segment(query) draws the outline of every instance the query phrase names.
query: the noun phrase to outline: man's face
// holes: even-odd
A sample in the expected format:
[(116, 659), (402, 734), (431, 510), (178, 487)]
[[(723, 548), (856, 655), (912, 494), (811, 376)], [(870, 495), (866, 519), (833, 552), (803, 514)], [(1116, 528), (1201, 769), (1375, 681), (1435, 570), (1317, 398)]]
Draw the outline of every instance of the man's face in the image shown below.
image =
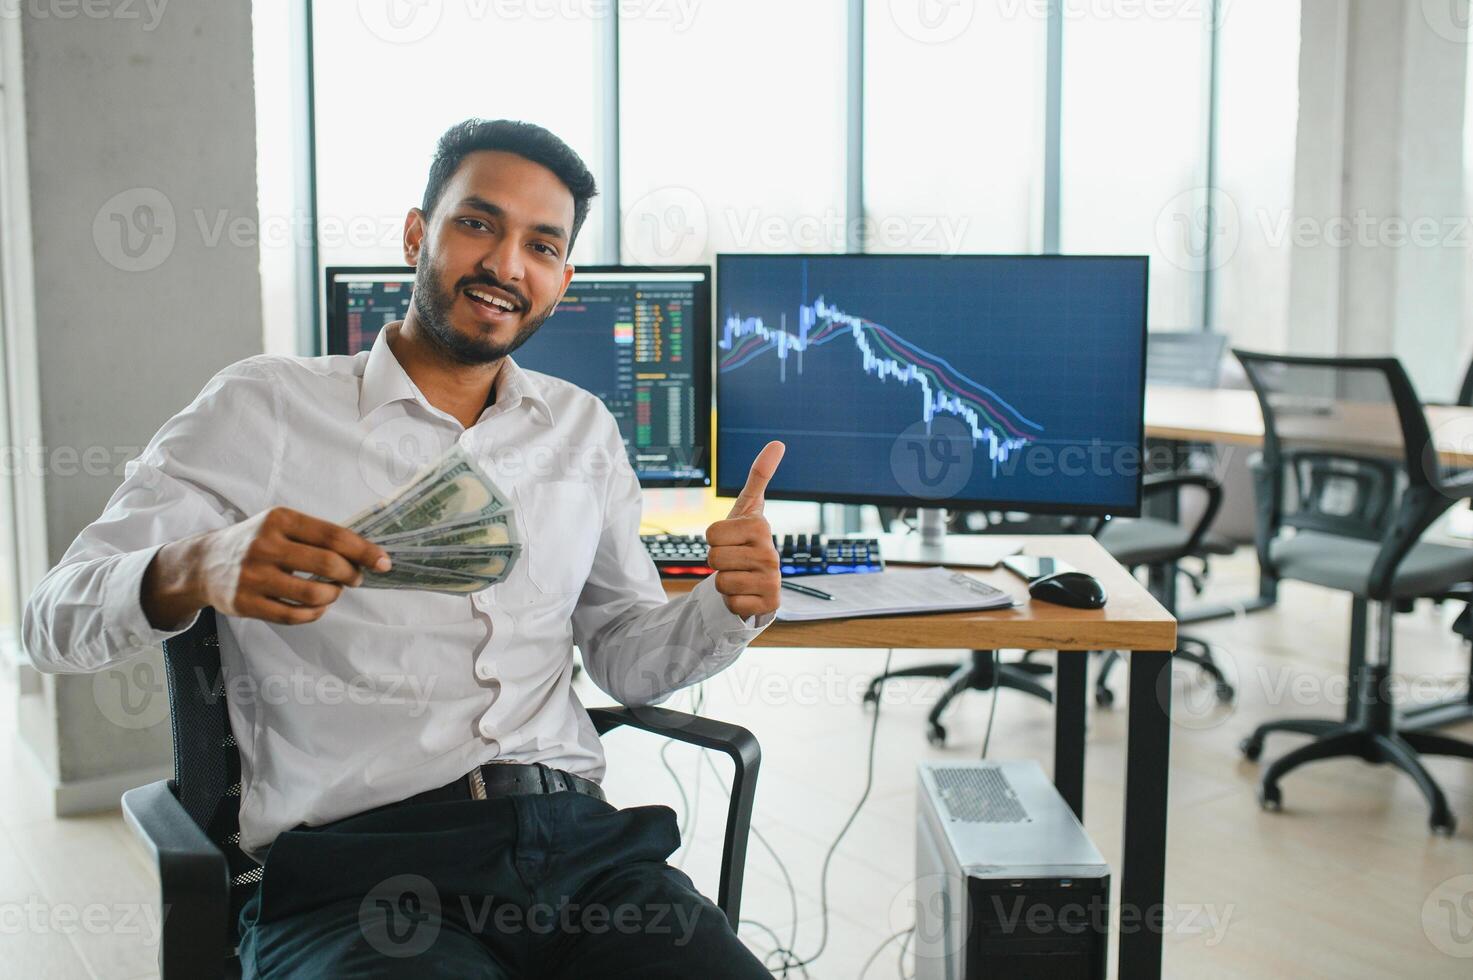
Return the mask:
[(574, 213), (573, 195), (551, 171), (516, 154), (481, 150), (466, 156), (448, 183), (429, 218), (417, 209), (410, 211), (405, 230), (406, 259), (417, 268), (413, 296), (415, 312), (428, 337), (454, 359), (467, 364), (490, 363), (508, 355), (530, 338), (557, 306), (574, 271), (567, 258)]

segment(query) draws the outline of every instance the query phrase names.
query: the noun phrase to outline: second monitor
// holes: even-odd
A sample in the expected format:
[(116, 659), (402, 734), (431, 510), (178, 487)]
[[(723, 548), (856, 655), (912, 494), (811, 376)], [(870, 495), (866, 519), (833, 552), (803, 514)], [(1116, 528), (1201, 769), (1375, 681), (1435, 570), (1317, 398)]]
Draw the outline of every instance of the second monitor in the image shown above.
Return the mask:
[(1140, 512), (1147, 265), (1145, 257), (846, 255), (741, 255), (717, 257), (717, 488), (723, 496), (739, 492), (751, 460), (768, 439), (784, 439), (788, 451), (767, 489), (769, 498), (1054, 513), (1132, 515)]
[[(631, 464), (645, 487), (710, 486), (709, 268), (630, 269), (615, 267), (579, 267), (557, 311), (513, 357), (519, 366), (570, 381), (601, 398), (618, 422)], [(327, 269), (327, 353), (350, 354), (369, 348), (384, 325), (404, 318), (410, 303), (415, 270), (407, 267), (336, 267)]]

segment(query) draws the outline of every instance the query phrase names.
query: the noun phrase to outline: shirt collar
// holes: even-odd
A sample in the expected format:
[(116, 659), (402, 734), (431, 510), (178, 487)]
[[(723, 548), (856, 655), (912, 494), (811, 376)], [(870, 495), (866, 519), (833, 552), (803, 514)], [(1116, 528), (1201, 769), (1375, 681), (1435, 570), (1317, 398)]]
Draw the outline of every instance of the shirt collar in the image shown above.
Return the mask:
[[(359, 402), (360, 420), (381, 406), (398, 400), (414, 400), (431, 407), (397, 359), (388, 343), (389, 328), (379, 332), (370, 350), (362, 379)], [(537, 379), (517, 365), (512, 356), (504, 358), (494, 386), (495, 404), (486, 411), (505, 411), (523, 401), (539, 409), (548, 425), (555, 423), (552, 410)]]

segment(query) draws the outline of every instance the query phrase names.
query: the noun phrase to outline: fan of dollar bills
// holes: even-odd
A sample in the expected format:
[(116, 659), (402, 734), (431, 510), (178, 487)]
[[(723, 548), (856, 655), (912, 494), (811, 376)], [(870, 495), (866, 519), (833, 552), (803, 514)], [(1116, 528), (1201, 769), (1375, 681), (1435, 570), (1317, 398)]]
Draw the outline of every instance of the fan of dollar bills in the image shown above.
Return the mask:
[(388, 573), (364, 570), (363, 588), (408, 589), (458, 593), (475, 593), (507, 578), (521, 552), (507, 497), (458, 444), (437, 462), (421, 472), (404, 489), (354, 518), (347, 527), (386, 550), (393, 565)]

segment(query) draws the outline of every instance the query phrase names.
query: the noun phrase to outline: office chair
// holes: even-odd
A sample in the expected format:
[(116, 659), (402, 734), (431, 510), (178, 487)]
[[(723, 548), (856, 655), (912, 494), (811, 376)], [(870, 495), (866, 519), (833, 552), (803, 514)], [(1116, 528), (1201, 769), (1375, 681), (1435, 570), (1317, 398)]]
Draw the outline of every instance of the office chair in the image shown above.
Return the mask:
[[(239, 848), (240, 758), (229, 724), (215, 612), (205, 608), (193, 628), (164, 642), (174, 750), (174, 777), (130, 790), (121, 798), (126, 821), (153, 856), (159, 870), (163, 929), (159, 951), (162, 980), (239, 977), (241, 968), (236, 954), (238, 913), (262, 880), (262, 869)], [(760, 748), (752, 733), (736, 725), (657, 707), (589, 708), (589, 713), (600, 735), (624, 725), (729, 754), (735, 763), (717, 903), (733, 926), (737, 927), (755, 786), (760, 764)]]
[[(1429, 732), (1409, 730), (1398, 723), (1388, 682), (1392, 664), (1393, 615), (1419, 598), (1434, 598), (1473, 578), (1473, 550), (1420, 542), (1421, 534), (1455, 502), (1473, 497), (1473, 475), (1444, 476), (1434, 451), (1425, 415), (1403, 366), (1395, 358), (1268, 355), (1235, 350), (1259, 399), (1265, 432), (1262, 454), (1254, 471), (1259, 562), (1278, 579), (1303, 581), (1352, 595), (1350, 674), (1355, 694), (1342, 720), (1281, 720), (1261, 725), (1239, 745), (1246, 758), (1256, 761), (1270, 732), (1311, 734), (1315, 740), (1275, 760), (1263, 773), (1258, 794), (1264, 809), (1281, 808), (1280, 780), (1296, 767), (1320, 759), (1347, 756), (1398, 767), (1412, 778), (1429, 804), (1432, 831), (1451, 835), (1456, 823), (1441, 789), (1420, 761), (1419, 753), (1473, 758), (1473, 744)], [(1377, 611), (1376, 642), (1368, 658), (1366, 647), (1368, 606)]]
[[(1149, 589), (1173, 616), (1176, 612), (1177, 582), (1181, 562), (1190, 557), (1203, 557), (1210, 553), (1232, 553), (1232, 545), (1213, 545), (1206, 537), (1222, 503), (1222, 486), (1207, 473), (1157, 473), (1143, 479), (1143, 493), (1147, 497), (1178, 493), (1183, 487), (1197, 487), (1206, 493), (1207, 503), (1191, 526), (1156, 517), (1123, 518), (1105, 522), (1095, 536), (1116, 561), (1133, 572), (1142, 567), (1147, 568)], [(1215, 660), (1210, 645), (1199, 638), (1179, 633), (1175, 659), (1195, 664), (1214, 681), (1218, 701), (1229, 703), (1236, 693)], [(1100, 707), (1112, 704), (1115, 697), (1108, 685), (1109, 675), (1121, 656), (1117, 651), (1106, 651), (1095, 684), (1095, 700)], [(1202, 592), (1202, 580), (1191, 577), (1196, 592)]]

